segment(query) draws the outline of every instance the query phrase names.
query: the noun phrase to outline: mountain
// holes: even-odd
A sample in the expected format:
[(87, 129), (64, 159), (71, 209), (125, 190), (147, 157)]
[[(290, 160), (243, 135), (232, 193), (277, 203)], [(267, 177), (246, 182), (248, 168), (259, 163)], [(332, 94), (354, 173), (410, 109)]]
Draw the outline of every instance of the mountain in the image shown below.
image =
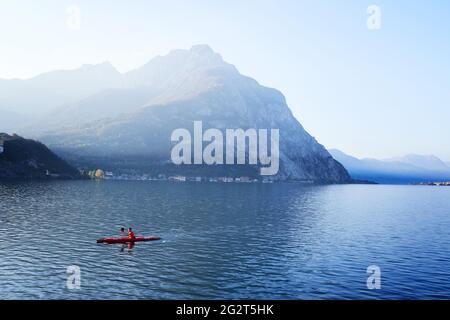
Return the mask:
[(450, 167), (443, 161), (437, 157), (433, 155), (422, 155), (410, 154), (402, 157), (387, 159), (384, 161), (393, 162), (399, 162), (412, 165), (421, 168), (428, 170), (445, 172), (450, 171)]
[(80, 178), (79, 172), (57, 156), (52, 152), (43, 144), (33, 140), (25, 139), (16, 135), (11, 136), (4, 133), (0, 133), (0, 179), (29, 179), (56, 178), (73, 179)]
[(148, 102), (153, 95), (153, 90), (150, 88), (137, 88), (133, 89), (113, 88), (102, 90), (95, 94), (75, 102), (64, 105), (47, 112), (39, 117), (37, 121), (21, 128), (23, 132), (31, 135), (48, 131), (59, 131), (64, 128), (69, 128), (104, 119), (114, 117), (137, 110)]
[(43, 116), (30, 128), (35, 136), (78, 166), (92, 166), (121, 171), (166, 172), (190, 175), (257, 175), (258, 166), (171, 166), (170, 153), (173, 144), (170, 139), (173, 130), (180, 128), (192, 129), (194, 121), (202, 121), (204, 130), (214, 127), (221, 130), (239, 128), (280, 129), (280, 170), (275, 179), (304, 181), (322, 183), (351, 183), (351, 178), (343, 166), (332, 158), (328, 151), (306, 132), (287, 106), (284, 96), (277, 90), (262, 86), (255, 80), (240, 74), (236, 67), (224, 61), (221, 56), (206, 45), (197, 45), (188, 50), (175, 50), (164, 56), (158, 56), (143, 66), (114, 78), (111, 85), (111, 79), (105, 79), (105, 83), (96, 84), (97, 91), (91, 95), (62, 105)]
[(450, 167), (438, 158), (434, 156), (408, 155), (404, 157), (394, 158), (385, 160), (369, 159), (360, 159), (348, 155), (339, 150), (331, 149), (329, 151), (337, 161), (343, 164), (350, 174), (354, 179), (369, 180), (381, 183), (413, 183), (433, 181), (450, 180)]
[[(57, 131), (63, 128), (80, 126), (90, 122), (130, 113), (152, 105), (166, 104), (177, 101), (188, 100), (214, 89), (219, 75), (226, 78), (236, 78), (237, 70), (233, 65), (223, 62), (222, 57), (206, 45), (196, 45), (189, 50), (172, 50), (168, 55), (155, 57), (142, 67), (123, 74), (118, 78), (114, 78), (113, 86), (105, 88), (91, 95), (78, 100), (63, 104), (46, 112), (35, 122), (26, 128), (26, 133), (33, 134), (40, 132), (55, 130)], [(66, 77), (71, 75), (62, 72)], [(102, 87), (98, 83), (95, 87)]]

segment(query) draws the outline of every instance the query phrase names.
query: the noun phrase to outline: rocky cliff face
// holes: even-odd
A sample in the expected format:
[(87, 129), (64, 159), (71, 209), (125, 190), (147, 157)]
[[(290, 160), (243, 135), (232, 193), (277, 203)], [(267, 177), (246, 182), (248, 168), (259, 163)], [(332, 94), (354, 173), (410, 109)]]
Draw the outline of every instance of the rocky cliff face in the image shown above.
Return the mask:
[[(231, 129), (280, 129), (280, 170), (275, 179), (308, 181), (320, 183), (344, 183), (352, 181), (346, 170), (312, 136), (307, 133), (295, 118), (287, 105), (284, 97), (279, 91), (262, 86), (251, 78), (241, 75), (235, 67), (223, 61), (219, 55), (206, 46), (196, 46), (189, 50), (177, 50), (164, 57), (157, 57), (141, 68), (122, 75), (121, 88), (102, 93), (102, 100), (95, 97), (84, 99), (82, 104), (69, 106), (56, 114), (59, 120), (40, 130), (39, 138), (59, 151), (89, 157), (98, 157), (123, 159), (139, 156), (149, 159), (158, 159), (160, 163), (169, 163), (171, 144), (170, 137), (173, 130), (179, 128), (192, 129), (194, 121), (202, 121), (204, 128)], [(235, 170), (226, 165), (220, 174)], [(140, 98), (135, 98), (138, 91)], [(193, 168), (185, 168), (188, 172)], [(64, 127), (57, 125), (64, 123)]]
[(73, 179), (80, 178), (79, 172), (57, 156), (41, 143), (35, 141), (22, 138), (18, 136), (11, 136), (0, 132), (0, 143), (2, 146), (0, 156), (0, 179), (37, 179), (50, 178)]

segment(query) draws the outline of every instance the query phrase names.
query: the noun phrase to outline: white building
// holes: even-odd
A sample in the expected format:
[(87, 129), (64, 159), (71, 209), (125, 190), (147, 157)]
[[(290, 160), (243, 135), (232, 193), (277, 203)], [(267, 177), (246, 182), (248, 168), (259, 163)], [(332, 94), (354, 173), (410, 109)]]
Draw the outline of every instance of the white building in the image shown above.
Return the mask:
[(1, 139), (0, 142), (0, 154), (3, 153), (4, 149), (3, 145), (3, 141)]

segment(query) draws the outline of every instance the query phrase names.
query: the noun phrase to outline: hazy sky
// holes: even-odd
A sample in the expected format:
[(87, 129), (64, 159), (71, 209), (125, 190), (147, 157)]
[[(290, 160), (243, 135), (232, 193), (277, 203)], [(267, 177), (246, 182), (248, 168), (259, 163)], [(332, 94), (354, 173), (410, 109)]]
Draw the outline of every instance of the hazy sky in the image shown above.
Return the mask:
[[(348, 0), (274, 1), (248, 0), (230, 1), (208, 0), (108, 1), (18, 0), (10, 1), (0, 0), (0, 78), (24, 78), (55, 69), (75, 68), (85, 63), (111, 62), (120, 71), (127, 71), (143, 64), (154, 56), (178, 48), (188, 48), (195, 44), (208, 44), (243, 73), (254, 78), (264, 85), (277, 88), (284, 93), (293, 112), (307, 130), (328, 148), (338, 148), (352, 155), (383, 158), (411, 153), (434, 154), (450, 162), (450, 1), (389, 0)], [(365, 10), (373, 3), (381, 8), (381, 30), (369, 30), (366, 23), (369, 16)], [(80, 25), (71, 22), (67, 14), (69, 5), (80, 9)]]

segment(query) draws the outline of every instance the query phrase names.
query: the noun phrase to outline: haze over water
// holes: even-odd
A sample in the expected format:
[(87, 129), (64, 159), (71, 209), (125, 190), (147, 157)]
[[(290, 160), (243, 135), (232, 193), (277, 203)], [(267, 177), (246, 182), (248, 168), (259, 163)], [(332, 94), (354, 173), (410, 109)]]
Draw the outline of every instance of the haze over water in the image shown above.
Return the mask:
[[(145, 298), (160, 299), (326, 299), (448, 299), (450, 290), (449, 272), (450, 188), (440, 187), (361, 185), (308, 186), (298, 184), (226, 184), (114, 181), (69, 181), (65, 182), (0, 182), (0, 299), (141, 299)], [(118, 228), (132, 226), (137, 234), (161, 236), (163, 241), (136, 244), (132, 249), (119, 245), (96, 245), (96, 238), (119, 235)], [(382, 290), (368, 290), (366, 267), (378, 264), (382, 273)], [(81, 269), (81, 290), (66, 289), (66, 267), (77, 264)]]

